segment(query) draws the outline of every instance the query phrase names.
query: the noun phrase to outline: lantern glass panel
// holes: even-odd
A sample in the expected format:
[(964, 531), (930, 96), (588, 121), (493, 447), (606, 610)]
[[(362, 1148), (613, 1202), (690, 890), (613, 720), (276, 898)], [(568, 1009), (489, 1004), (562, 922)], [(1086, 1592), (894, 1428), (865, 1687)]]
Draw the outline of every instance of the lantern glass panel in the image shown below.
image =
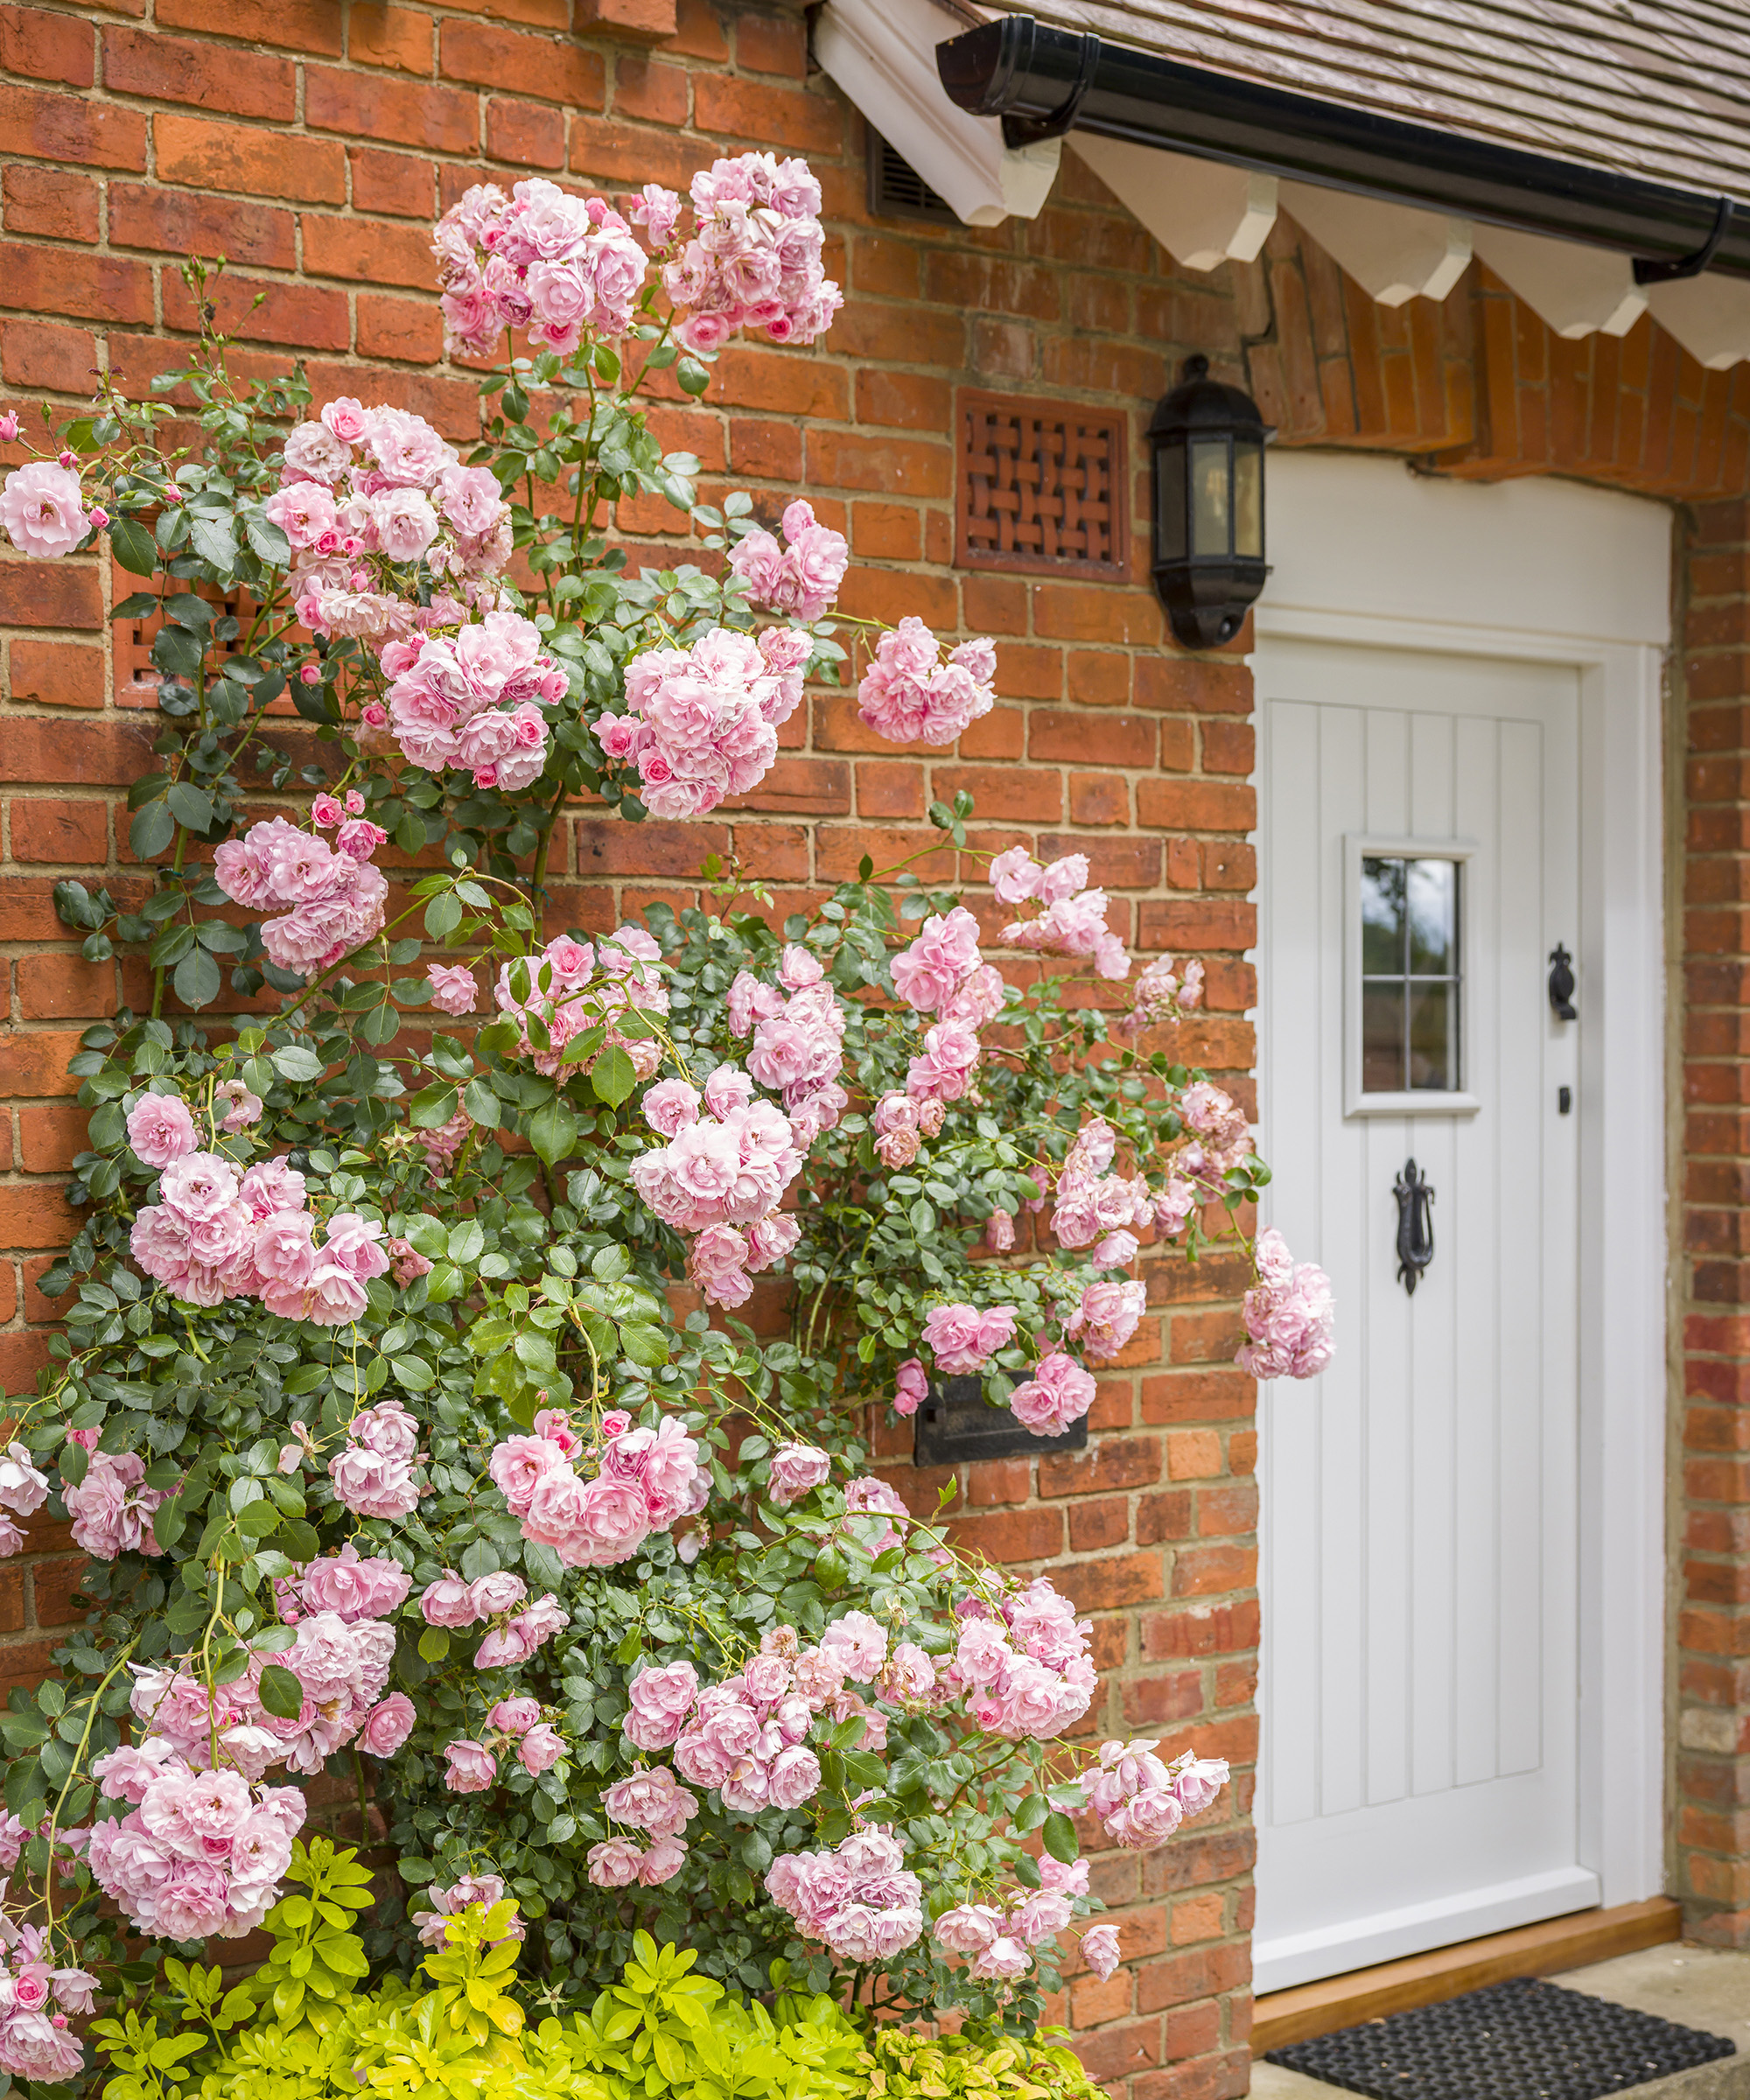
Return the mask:
[(1232, 551), (1231, 526), (1232, 520), (1230, 448), (1226, 435), (1194, 438), (1190, 446), (1192, 550), (1194, 556), (1226, 556)]
[(1156, 559), (1161, 562), (1182, 561), (1187, 554), (1187, 501), (1185, 442), (1182, 438), (1165, 442), (1156, 452), (1156, 494), (1155, 522)]
[(1236, 556), (1262, 560), (1264, 550), (1263, 445), (1255, 440), (1239, 438), (1235, 441), (1234, 465), (1234, 503), (1235, 521), (1234, 550)]

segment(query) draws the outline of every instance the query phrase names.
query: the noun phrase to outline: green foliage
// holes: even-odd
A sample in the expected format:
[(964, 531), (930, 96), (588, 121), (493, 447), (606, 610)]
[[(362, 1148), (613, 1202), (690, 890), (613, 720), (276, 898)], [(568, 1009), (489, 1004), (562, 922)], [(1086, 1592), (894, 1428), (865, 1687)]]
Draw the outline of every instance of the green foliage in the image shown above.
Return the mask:
[(857, 2089), (863, 2100), (1102, 2100), (1102, 2093), (1068, 2048), (1009, 2036), (990, 2043), (964, 2035), (933, 2039), (914, 2031), (886, 2026), (873, 2033), (858, 2062), (864, 2081)]

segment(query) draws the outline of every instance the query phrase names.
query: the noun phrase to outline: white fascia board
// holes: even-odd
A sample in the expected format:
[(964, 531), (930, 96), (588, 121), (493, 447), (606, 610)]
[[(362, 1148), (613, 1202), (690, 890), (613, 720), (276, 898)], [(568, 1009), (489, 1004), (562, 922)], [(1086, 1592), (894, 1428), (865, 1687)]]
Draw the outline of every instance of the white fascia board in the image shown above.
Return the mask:
[(1647, 294), (1634, 284), (1632, 263), (1627, 255), (1479, 223), (1473, 236), (1474, 253), (1563, 340), (1579, 340), (1595, 332), (1620, 337), (1647, 309)]
[(1708, 370), (1724, 370), (1750, 358), (1750, 281), (1705, 272), (1697, 276), (1653, 284), (1647, 289), (1648, 305), (1655, 321)]
[(1033, 219), (1042, 207), (1056, 178), (1062, 147), (1060, 138), (1016, 150), (1004, 146), (999, 119), (976, 117), (955, 107), (942, 87), (935, 63), (935, 46), (956, 32), (956, 18), (929, 0), (830, 0), (814, 26), (814, 52), (821, 66), (870, 122), (969, 226), (995, 226), (1011, 215)]
[(1359, 196), (1340, 190), (1285, 181), (1279, 187), (1280, 203), (1340, 266), (1380, 304), (1394, 307), (1418, 296), (1443, 300), (1457, 284), (1470, 259), (1472, 230), (1469, 221), (1446, 214)]
[(1209, 271), (1226, 260), (1251, 262), (1261, 250), (1277, 215), (1278, 181), (1270, 174), (1085, 133), (1073, 133), (1069, 141), (1072, 149), (1181, 266), (1198, 271)]

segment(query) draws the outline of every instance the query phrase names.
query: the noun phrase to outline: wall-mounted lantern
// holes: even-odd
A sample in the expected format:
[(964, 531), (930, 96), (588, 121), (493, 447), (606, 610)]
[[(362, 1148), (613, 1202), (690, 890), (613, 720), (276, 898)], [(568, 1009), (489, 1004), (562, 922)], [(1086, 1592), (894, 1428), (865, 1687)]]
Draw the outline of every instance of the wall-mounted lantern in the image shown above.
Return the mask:
[(1270, 571), (1264, 557), (1264, 450), (1275, 430), (1264, 424), (1256, 403), (1242, 390), (1208, 378), (1208, 359), (1198, 354), (1186, 360), (1179, 385), (1160, 400), (1148, 430), (1153, 485), (1152, 578), (1176, 638), (1186, 648), (1212, 649), (1233, 639)]

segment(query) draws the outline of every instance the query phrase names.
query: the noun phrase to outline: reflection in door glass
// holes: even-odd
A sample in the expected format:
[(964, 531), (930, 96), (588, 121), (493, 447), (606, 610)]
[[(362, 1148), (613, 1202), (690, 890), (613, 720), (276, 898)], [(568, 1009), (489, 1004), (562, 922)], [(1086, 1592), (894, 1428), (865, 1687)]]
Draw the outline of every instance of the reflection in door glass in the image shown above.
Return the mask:
[(1460, 864), (1444, 858), (1370, 856), (1362, 859), (1361, 895), (1362, 1088), (1364, 1092), (1460, 1091)]

